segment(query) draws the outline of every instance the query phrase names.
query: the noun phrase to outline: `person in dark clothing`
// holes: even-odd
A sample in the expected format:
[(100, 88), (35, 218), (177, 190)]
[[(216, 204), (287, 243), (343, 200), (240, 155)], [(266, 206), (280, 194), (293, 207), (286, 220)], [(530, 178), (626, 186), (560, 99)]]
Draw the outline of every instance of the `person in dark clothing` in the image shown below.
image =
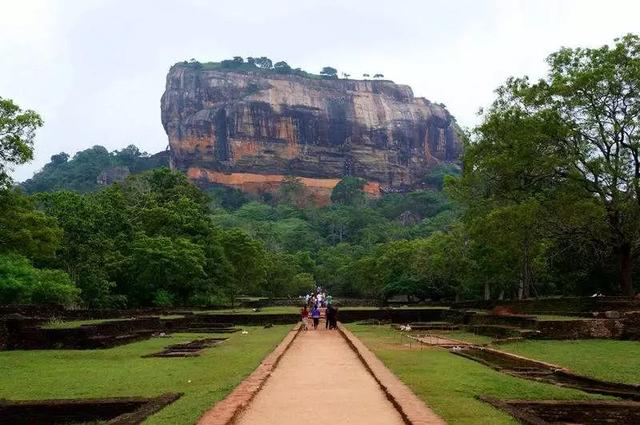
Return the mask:
[(337, 329), (338, 313), (338, 309), (334, 307), (333, 309), (332, 320), (332, 327), (333, 329)]
[(325, 329), (330, 329), (332, 317), (333, 310), (333, 306), (330, 304), (329, 304), (326, 309), (326, 318)]
[(326, 313), (327, 319), (327, 323), (326, 327), (329, 329), (337, 329), (337, 316), (338, 310), (334, 306), (330, 304), (328, 308)]

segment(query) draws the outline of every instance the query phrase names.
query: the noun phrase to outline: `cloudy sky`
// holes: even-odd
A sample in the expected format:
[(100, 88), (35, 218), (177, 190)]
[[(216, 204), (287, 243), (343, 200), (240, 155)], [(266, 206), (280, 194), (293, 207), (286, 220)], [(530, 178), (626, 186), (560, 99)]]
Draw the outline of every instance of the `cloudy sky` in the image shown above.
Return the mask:
[(492, 102), (493, 90), (510, 75), (542, 76), (545, 71), (544, 57), (561, 46), (598, 46), (628, 32), (640, 32), (640, 1), (540, 0), (406, 0), (341, 0), (248, 0), (226, 1), (204, 0), (0, 0), (0, 95), (41, 113), (46, 125), (37, 134), (35, 161), (16, 170), (13, 177), (22, 181), (45, 164), (51, 155), (63, 151), (72, 153), (99, 143), (112, 150), (132, 143), (151, 153), (165, 149), (167, 142), (160, 120), (160, 100), (167, 70), (174, 62), (194, 58), (203, 62), (236, 56), (266, 56), (315, 73), (328, 64), (354, 76), (382, 72), (388, 79), (411, 85), (415, 94), (446, 105), (464, 127), (477, 124), (477, 109)]

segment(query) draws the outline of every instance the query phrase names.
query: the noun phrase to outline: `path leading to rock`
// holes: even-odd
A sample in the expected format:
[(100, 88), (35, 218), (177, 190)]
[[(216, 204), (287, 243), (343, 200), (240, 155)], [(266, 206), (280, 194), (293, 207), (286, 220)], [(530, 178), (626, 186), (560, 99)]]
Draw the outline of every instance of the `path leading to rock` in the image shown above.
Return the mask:
[(243, 425), (269, 424), (288, 425), (297, 425), (308, 422), (315, 423), (383, 425), (400, 425), (404, 423), (400, 415), (385, 395), (380, 387), (338, 331), (329, 331), (322, 329), (303, 332), (297, 337), (263, 387), (235, 423)]

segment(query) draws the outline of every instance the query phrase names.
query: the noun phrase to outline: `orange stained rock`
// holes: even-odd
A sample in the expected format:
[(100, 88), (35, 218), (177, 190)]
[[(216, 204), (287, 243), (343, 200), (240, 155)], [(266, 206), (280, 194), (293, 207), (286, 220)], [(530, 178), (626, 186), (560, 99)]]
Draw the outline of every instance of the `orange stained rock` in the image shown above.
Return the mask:
[[(209, 170), (197, 167), (192, 167), (188, 169), (187, 174), (191, 179), (205, 179), (211, 182), (237, 186), (254, 183), (275, 183), (280, 184), (286, 176), (279, 174), (236, 173), (226, 173)], [(315, 178), (299, 177), (299, 180), (308, 187), (327, 188), (332, 189), (341, 179), (327, 179)]]
[[(273, 192), (277, 190), (286, 176), (278, 174), (236, 173), (226, 173), (209, 170), (197, 167), (192, 167), (187, 170), (188, 177), (193, 180), (203, 180), (214, 183), (235, 187), (247, 192), (256, 194), (265, 191)], [(319, 204), (324, 205), (329, 203), (332, 189), (339, 183), (340, 178), (321, 178), (297, 177), (302, 182)], [(363, 189), (363, 191), (371, 196), (379, 196), (380, 192), (380, 183), (371, 181), (366, 183)]]
[(368, 194), (376, 197), (380, 195), (380, 183), (371, 181), (369, 181), (365, 185), (364, 184), (363, 191)]

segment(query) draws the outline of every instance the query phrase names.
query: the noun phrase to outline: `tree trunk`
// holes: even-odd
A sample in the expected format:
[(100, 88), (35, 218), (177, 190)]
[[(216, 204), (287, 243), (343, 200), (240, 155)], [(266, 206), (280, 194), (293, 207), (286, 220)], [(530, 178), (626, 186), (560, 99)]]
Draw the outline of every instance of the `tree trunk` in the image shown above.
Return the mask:
[(528, 234), (524, 237), (523, 246), (523, 258), (522, 281), (522, 291), (519, 298), (530, 298), (530, 290), (532, 277), (531, 268), (530, 247)]
[(491, 290), (490, 284), (489, 283), (485, 283), (484, 286), (484, 300), (490, 300)]
[(619, 260), (620, 258), (620, 286), (622, 294), (626, 296), (635, 296), (632, 279), (633, 265), (633, 261), (631, 253), (631, 247), (629, 243), (624, 243), (620, 249)]
[(517, 298), (518, 300), (522, 300), (524, 295), (524, 287), (525, 283), (523, 278), (521, 277), (519, 281), (519, 283), (517, 291)]

